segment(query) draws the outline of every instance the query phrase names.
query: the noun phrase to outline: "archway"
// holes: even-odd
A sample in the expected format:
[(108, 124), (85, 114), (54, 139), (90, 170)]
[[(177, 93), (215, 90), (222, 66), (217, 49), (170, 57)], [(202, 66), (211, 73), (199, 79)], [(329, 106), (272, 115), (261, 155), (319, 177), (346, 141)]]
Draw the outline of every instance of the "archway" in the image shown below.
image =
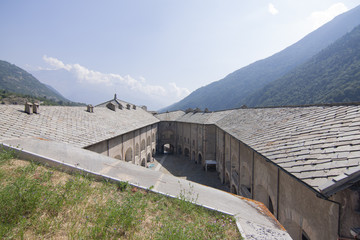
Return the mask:
[(235, 186), (233, 184), (231, 188), (231, 193), (236, 194), (237, 194), (237, 190)]
[(293, 239), (304, 240), (310, 240), (310, 238), (308, 235), (301, 227), (298, 223), (291, 219), (287, 219), (284, 223), (283, 225), (286, 230)]
[(148, 153), (147, 158), (147, 162), (151, 162), (151, 155), (152, 154)]
[(132, 148), (128, 148), (125, 155), (125, 161), (128, 162), (132, 161)]
[(178, 147), (178, 154), (181, 155), (182, 153), (182, 149), (180, 145)]
[(136, 142), (135, 151), (135, 156), (139, 156), (140, 150), (139, 144), (137, 143)]
[(202, 156), (199, 152), (198, 157), (198, 161), (201, 165), (202, 161)]
[(227, 172), (225, 175), (225, 184), (228, 185), (230, 184), (230, 180), (229, 175)]
[(141, 161), (141, 166), (145, 167), (146, 166), (146, 162), (144, 157)]
[(152, 152), (152, 156), (155, 157), (155, 149), (153, 147)]
[(141, 144), (141, 151), (145, 150), (145, 141), (146, 140), (142, 139)]
[(185, 148), (184, 151), (184, 156), (188, 158), (190, 157), (190, 152), (188, 148)]
[(151, 144), (150, 140), (150, 136), (147, 137), (147, 141), (146, 145), (149, 146), (150, 146), (150, 142)]
[(167, 154), (173, 154), (174, 152), (174, 146), (172, 144), (166, 143), (168, 144), (164, 144), (162, 147), (162, 153)]
[(274, 209), (271, 197), (269, 195), (269, 201), (268, 199), (269, 203), (269, 204), (268, 208), (271, 213), (274, 214)]
[(251, 177), (250, 172), (246, 166), (242, 166), (241, 168), (240, 175), (241, 188), (242, 195), (245, 197), (249, 197), (249, 194), (251, 197)]

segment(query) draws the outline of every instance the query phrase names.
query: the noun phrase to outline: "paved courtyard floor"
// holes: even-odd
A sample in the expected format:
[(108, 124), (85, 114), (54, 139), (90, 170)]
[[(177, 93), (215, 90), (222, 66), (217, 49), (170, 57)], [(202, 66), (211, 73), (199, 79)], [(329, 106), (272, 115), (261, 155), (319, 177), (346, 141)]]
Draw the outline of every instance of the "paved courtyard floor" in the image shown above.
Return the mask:
[(222, 184), (215, 169), (209, 169), (206, 172), (200, 164), (195, 164), (195, 162), (183, 156), (177, 155), (169, 155), (165, 154), (163, 155), (157, 155), (154, 159), (153, 165), (151, 165), (151, 169), (175, 176), (184, 179), (204, 185), (219, 189), (225, 191), (229, 191), (229, 187)]

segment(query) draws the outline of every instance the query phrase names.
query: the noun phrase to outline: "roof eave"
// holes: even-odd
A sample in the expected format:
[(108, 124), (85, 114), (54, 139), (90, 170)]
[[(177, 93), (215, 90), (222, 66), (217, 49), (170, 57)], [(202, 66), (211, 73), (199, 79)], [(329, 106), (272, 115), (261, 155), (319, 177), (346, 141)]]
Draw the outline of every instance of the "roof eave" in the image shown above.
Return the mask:
[(329, 197), (336, 193), (349, 187), (360, 180), (360, 166), (358, 166), (330, 180), (321, 186), (319, 186), (319, 189), (322, 194), (328, 197)]

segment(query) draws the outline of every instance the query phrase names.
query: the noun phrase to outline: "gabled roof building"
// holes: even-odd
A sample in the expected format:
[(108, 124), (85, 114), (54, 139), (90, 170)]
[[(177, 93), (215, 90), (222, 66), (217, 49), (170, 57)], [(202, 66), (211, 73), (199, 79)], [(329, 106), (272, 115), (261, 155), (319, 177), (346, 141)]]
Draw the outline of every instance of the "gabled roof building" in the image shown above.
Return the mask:
[(220, 179), (223, 183), (228, 185), (231, 192), (245, 196), (263, 202), (284, 226), (294, 239), (352, 239), (357, 233), (360, 222), (360, 106), (354, 105), (347, 106), (326, 106), (244, 109), (238, 109), (208, 113), (196, 111), (163, 113), (158, 115), (160, 121), (158, 131), (159, 135), (158, 146), (168, 144), (173, 146), (174, 152), (185, 155), (195, 162), (200, 163), (204, 165), (206, 160), (216, 160)]
[(281, 108), (237, 109), (214, 112), (195, 110), (168, 112), (155, 115), (146, 111), (146, 107), (141, 107), (119, 100), (115, 95), (114, 99), (95, 106), (81, 107), (27, 106), (24, 112), (24, 106), (8, 105), (0, 105), (0, 142), (10, 139), (31, 137), (65, 143), (146, 167), (155, 154), (170, 150), (204, 166), (208, 161), (215, 162), (220, 181), (227, 185), (232, 193), (263, 202), (294, 239), (352, 239), (359, 234), (360, 216), (360, 105), (296, 107)]

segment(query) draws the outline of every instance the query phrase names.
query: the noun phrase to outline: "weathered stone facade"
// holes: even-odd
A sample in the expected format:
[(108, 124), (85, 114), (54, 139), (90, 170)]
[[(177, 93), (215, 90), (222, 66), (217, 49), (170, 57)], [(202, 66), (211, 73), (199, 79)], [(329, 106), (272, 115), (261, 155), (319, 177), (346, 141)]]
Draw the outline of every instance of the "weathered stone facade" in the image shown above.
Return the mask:
[[(352, 238), (349, 229), (360, 226), (359, 174), (355, 176), (350, 174), (358, 172), (357, 167), (360, 163), (359, 158), (353, 168), (351, 173), (347, 172), (343, 178), (352, 176), (352, 180), (343, 186), (341, 190), (329, 195), (318, 189), (326, 185), (316, 185), (316, 178), (324, 184), (323, 175), (327, 175), (325, 179), (329, 185), (330, 176), (327, 172), (332, 171), (338, 174), (347, 170), (335, 161), (341, 156), (350, 159), (357, 154), (360, 148), (347, 153), (345, 147), (337, 153), (330, 155), (336, 157), (323, 162), (334, 162), (328, 171), (327, 165), (321, 165), (323, 160), (329, 152), (333, 153), (341, 147), (332, 147), (337, 144), (341, 146), (346, 144), (327, 137), (332, 131), (327, 127), (336, 116), (354, 109), (351, 107), (339, 109), (328, 108), (329, 112), (324, 111), (326, 116), (321, 118), (322, 125), (318, 126), (319, 130), (309, 128), (308, 134), (318, 131), (317, 138), (325, 140), (320, 145), (315, 146), (326, 155), (315, 155), (320, 158), (317, 162), (312, 156), (312, 152), (301, 148), (296, 152), (303, 159), (309, 159), (314, 162), (307, 167), (306, 162), (302, 162), (305, 171), (300, 175), (290, 172), (299, 160), (294, 161), (292, 166), (280, 165), (257, 150), (262, 148), (251, 147), (239, 137), (238, 132), (250, 139), (252, 132), (257, 133), (258, 129), (249, 129), (245, 131), (244, 126), (236, 127), (235, 122), (231, 123), (234, 130), (228, 128), (229, 121), (234, 121), (233, 118), (225, 119), (227, 115), (238, 115), (240, 110), (232, 110), (210, 114), (189, 112), (182, 115), (178, 112), (162, 114), (158, 116), (161, 121), (158, 125), (159, 150), (164, 143), (174, 146), (174, 153), (181, 154), (195, 162), (205, 165), (205, 160), (216, 160), (219, 180), (228, 186), (231, 192), (256, 200), (263, 202), (274, 215), (284, 226), (294, 239), (327, 239)], [(354, 127), (352, 133), (347, 135), (358, 136), (349, 144), (353, 148), (360, 136), (360, 127)], [(277, 139), (273, 138), (256, 143), (263, 148), (273, 145)], [(287, 150), (290, 154), (280, 150), (284, 157), (296, 157), (291, 145)], [(269, 134), (264, 132), (260, 135), (253, 134), (252, 136), (266, 139)], [(280, 115), (276, 121), (282, 121), (290, 116)], [(342, 138), (342, 129), (337, 129), (338, 138)], [(287, 109), (292, 114), (299, 109)], [(271, 129), (271, 134), (276, 135), (276, 129)], [(282, 127), (273, 122), (273, 128)], [(324, 109), (320, 108), (311, 109), (315, 112)], [(308, 113), (309, 109), (304, 108), (304, 112), (299, 114)], [(345, 122), (346, 119), (340, 119), (335, 122)], [(330, 113), (335, 110), (335, 117)], [(283, 147), (288, 146), (285, 141)], [(274, 148), (274, 155), (278, 154)], [(321, 170), (322, 176), (317, 173)], [(337, 171), (331, 170), (339, 167)], [(265, 114), (263, 118), (269, 117)], [(305, 118), (300, 119), (305, 122)], [(289, 139), (289, 144), (293, 140)], [(310, 145), (310, 149), (315, 148)]]
[(95, 152), (118, 159), (126, 161), (131, 162), (136, 165), (140, 165), (146, 167), (149, 162), (153, 162), (153, 156), (155, 155), (156, 149), (157, 123), (137, 130), (132, 131), (128, 133), (100, 142), (87, 147), (85, 148), (91, 151)]
[(360, 106), (313, 107), (301, 108), (239, 109), (216, 112), (203, 112), (199, 111), (186, 113), (181, 111), (160, 114), (155, 117), (143, 108), (115, 99), (94, 107), (90, 112), (84, 107), (39, 107), (36, 114), (26, 114), (22, 106), (0, 105), (0, 140), (33, 137), (66, 143), (118, 159), (146, 167), (156, 152), (169, 152), (182, 155), (195, 163), (205, 165), (205, 160), (216, 160), (219, 181), (227, 185), (232, 193), (263, 202), (274, 215), (284, 226), (294, 239), (325, 239), (352, 238), (350, 230), (360, 226)]

